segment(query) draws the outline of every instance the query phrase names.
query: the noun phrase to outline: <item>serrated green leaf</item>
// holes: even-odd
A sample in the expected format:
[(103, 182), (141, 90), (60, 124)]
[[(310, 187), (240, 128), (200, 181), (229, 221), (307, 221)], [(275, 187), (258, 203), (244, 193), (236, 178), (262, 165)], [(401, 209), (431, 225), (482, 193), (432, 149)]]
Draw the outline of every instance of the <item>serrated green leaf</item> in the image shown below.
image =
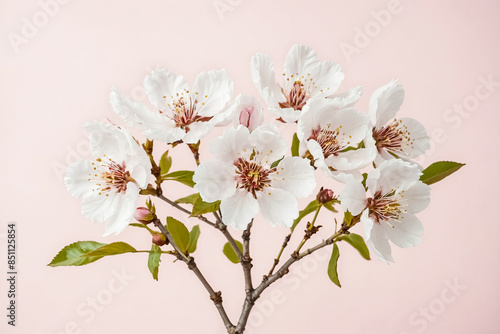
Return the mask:
[(194, 204), (199, 197), (200, 199), (200, 197), (199, 193), (196, 193), (191, 195), (175, 200), (176, 203), (189, 204)]
[(200, 231), (199, 225), (195, 225), (190, 232), (190, 238), (188, 247), (188, 251), (189, 253), (193, 253), (196, 251), (198, 239), (200, 235), (201, 232)]
[(301, 210), (299, 213), (299, 215), (295, 220), (291, 228), (292, 233), (293, 232), (298, 223), (307, 215), (311, 213), (316, 211), (319, 205), (318, 201), (317, 200), (313, 200), (307, 205), (305, 209)]
[(130, 253), (137, 252), (135, 248), (124, 242), (115, 242), (108, 244), (101, 247), (89, 253), (88, 256), (104, 256), (117, 255), (126, 253)]
[(169, 171), (171, 167), (172, 163), (172, 158), (168, 155), (169, 151), (167, 150), (161, 157), (159, 162), (160, 172), (161, 170), (161, 175), (167, 174)]
[(94, 262), (103, 257), (101, 256), (95, 256), (91, 257), (87, 256), (87, 254), (107, 244), (100, 243), (93, 241), (80, 241), (71, 244), (63, 248), (54, 258), (48, 265), (52, 267), (63, 266), (79, 266)]
[(333, 247), (332, 253), (328, 266), (328, 275), (331, 281), (338, 286), (341, 287), (341, 285), (338, 277), (337, 266), (338, 260), (340, 256), (340, 254), (338, 246), (334, 242)]
[(191, 217), (192, 215), (192, 217), (201, 215), (207, 213), (215, 212), (219, 209), (220, 205), (220, 201), (218, 201), (210, 203), (205, 202), (199, 197), (196, 201), (193, 206)]
[(181, 170), (182, 171), (177, 171), (163, 175), (161, 176), (162, 180), (173, 180), (184, 184), (190, 187), (194, 187), (195, 184), (192, 179), (194, 174), (194, 172), (193, 171)]
[[(230, 244), (228, 242), (224, 245), (223, 250), (223, 252), (229, 260), (233, 263), (239, 263), (239, 260), (237, 255)], [(243, 250), (243, 246), (240, 241), (235, 240), (235, 242), (238, 247), (242, 252)]]
[(167, 217), (167, 224), (166, 226), (172, 237), (175, 243), (178, 247), (184, 253), (188, 251), (190, 236), (189, 232), (186, 226), (181, 222), (172, 217)]
[(152, 244), (152, 247), (150, 253), (149, 251), (148, 263), (148, 267), (154, 279), (158, 281), (159, 265), (159, 264), (161, 260), (161, 248), (155, 244)]
[(363, 238), (359, 235), (352, 233), (348, 234), (350, 235), (343, 235), (337, 239), (339, 240), (343, 240), (347, 242), (357, 250), (364, 259), (369, 260), (370, 260), (370, 255), (369, 250)]
[(292, 141), (291, 150), (292, 157), (293, 156), (299, 156), (299, 148), (300, 142), (298, 138), (297, 133), (294, 133)]
[(430, 185), (439, 181), (459, 170), (459, 169), (465, 165), (465, 164), (455, 162), (447, 161), (440, 161), (432, 164), (425, 169), (419, 180), (428, 185)]

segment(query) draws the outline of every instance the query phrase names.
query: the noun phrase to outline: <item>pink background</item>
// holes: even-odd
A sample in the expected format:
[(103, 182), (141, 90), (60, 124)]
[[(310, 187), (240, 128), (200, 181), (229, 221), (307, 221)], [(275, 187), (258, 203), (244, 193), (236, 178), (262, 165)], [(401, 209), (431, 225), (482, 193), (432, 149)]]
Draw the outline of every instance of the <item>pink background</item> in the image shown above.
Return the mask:
[[(357, 106), (365, 111), (372, 90), (396, 77), (406, 89), (406, 99), (399, 116), (414, 116), (426, 126), (433, 140), (433, 148), (420, 162), (426, 166), (434, 161), (448, 159), (468, 163), (459, 173), (433, 187), (431, 205), (419, 216), (426, 229), (423, 244), (410, 250), (392, 249), (397, 263), (388, 266), (375, 259), (367, 262), (346, 245), (341, 245), (340, 276), (343, 287), (339, 290), (326, 276), (327, 254), (297, 265), (287, 280), (278, 282), (264, 294), (249, 322), (249, 333), (374, 333), (378, 334), (449, 333), (499, 333), (500, 253), (497, 238), (500, 228), (497, 218), (499, 175), (498, 140), (500, 89), (498, 1), (443, 1), (401, 0), (399, 6), (389, 1), (308, 1), (220, 0), (231, 9), (218, 16), (212, 0), (68, 1), (49, 19), (37, 0), (9, 1), (0, 2), (1, 32), (0, 88), (2, 176), (0, 242), (1, 254), (5, 254), (6, 224), (11, 221), (18, 222), (18, 327), (6, 326), (6, 279), (0, 279), (0, 332), (40, 334), (81, 333), (224, 333), (222, 322), (202, 286), (183, 265), (164, 258), (160, 268), (160, 282), (153, 281), (148, 270), (146, 254), (131, 254), (104, 259), (85, 267), (53, 268), (45, 266), (62, 247), (76, 240), (127, 241), (138, 249), (150, 249), (149, 236), (144, 231), (130, 228), (117, 237), (102, 238), (103, 225), (89, 223), (80, 214), (80, 201), (68, 195), (60, 177), (67, 163), (87, 156), (88, 148), (81, 124), (87, 121), (108, 118), (119, 121), (107, 102), (111, 86), (141, 101), (141, 81), (153, 67), (165, 67), (185, 76), (191, 83), (200, 71), (225, 67), (235, 82), (235, 93), (257, 94), (249, 73), (249, 61), (256, 52), (269, 52), (279, 70), (291, 44), (304, 43), (314, 48), (321, 59), (330, 59), (342, 65), (346, 78), (340, 90), (363, 84), (366, 93)], [(203, 225), (196, 259), (215, 289), (222, 289), (225, 305), (232, 320), (239, 315), (243, 293), (241, 268), (229, 263), (221, 253), (224, 237)], [(255, 225), (253, 242), (254, 276), (256, 283), (267, 272), (287, 230), (271, 228), (261, 219)], [(173, 169), (192, 168), (194, 162), (183, 146), (176, 153)], [(172, 199), (191, 191), (175, 183), (165, 189)], [(394, 10), (380, 26), (373, 12)], [(38, 31), (22, 31), (25, 20), (39, 23)], [(14, 34), (26, 39), (16, 49), (8, 40)], [(99, 309), (93, 316), (86, 303), (97, 297)], [(124, 271), (131, 279), (119, 284), (113, 273)], [(321, 224), (332, 229), (331, 216), (321, 215)], [(359, 41), (359, 30), (369, 31), (368, 40)], [(348, 44), (358, 50), (350, 55), (341, 50)], [(453, 111), (454, 105), (465, 105), (463, 115)], [(286, 138), (290, 138), (292, 127), (282, 126)], [(482, 82), (489, 78), (495, 83), (487, 88)], [(458, 283), (459, 287), (454, 293), (448, 286)], [(1, 255), (2, 269), (7, 260)], [(168, 209), (169, 214), (184, 217)]]

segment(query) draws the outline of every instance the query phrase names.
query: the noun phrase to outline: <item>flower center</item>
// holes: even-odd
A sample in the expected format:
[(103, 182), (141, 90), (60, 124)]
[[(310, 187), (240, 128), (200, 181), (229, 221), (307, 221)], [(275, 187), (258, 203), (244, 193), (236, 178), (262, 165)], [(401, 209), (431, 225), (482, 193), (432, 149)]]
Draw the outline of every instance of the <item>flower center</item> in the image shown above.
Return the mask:
[[(313, 129), (311, 136), (308, 138), (314, 140), (318, 142), (322, 149), (325, 158), (332, 155), (336, 156), (344, 149), (350, 144), (350, 140), (345, 141), (345, 133), (341, 132), (342, 124), (332, 131), (331, 124), (327, 124), (327, 126), (323, 128), (318, 127), (317, 129)], [(351, 137), (349, 135), (349, 140)]]
[(92, 162), (94, 174), (89, 174), (89, 181), (93, 182), (95, 186), (91, 191), (97, 191), (99, 195), (106, 194), (104, 195), (109, 196), (109, 192), (124, 193), (126, 192), (128, 182), (138, 183), (130, 176), (130, 172), (126, 170), (125, 163), (119, 164), (108, 158), (108, 161), (104, 161), (100, 158), (97, 158), (95, 162)]
[(380, 223), (381, 220), (387, 221), (391, 220), (401, 221), (401, 213), (406, 213), (406, 210), (401, 210), (404, 205), (400, 202), (404, 197), (404, 191), (397, 193), (393, 190), (383, 196), (381, 189), (374, 194), (373, 198), (367, 198), (367, 207), (369, 210), (369, 215), (375, 222)]
[(256, 193), (258, 191), (262, 191), (264, 188), (269, 186), (271, 181), (269, 177), (270, 174), (275, 172), (277, 170), (275, 168), (271, 169), (267, 169), (259, 165), (254, 162), (250, 162), (241, 158), (240, 158), (233, 163), (236, 168), (236, 179), (238, 183), (237, 187), (241, 188), (246, 190), (252, 194), (254, 198), (257, 198)]
[(172, 111), (172, 115), (166, 115), (170, 118), (175, 122), (177, 127), (179, 127), (187, 132), (189, 131), (189, 125), (195, 122), (207, 122), (214, 117), (204, 117), (197, 114), (197, 108), (198, 100), (196, 99), (193, 101), (190, 96), (186, 99), (182, 96), (174, 101), (172, 105), (168, 104)]
[(288, 95), (282, 88), (282, 91), (286, 98), (286, 102), (280, 102), (279, 105), (282, 108), (292, 108), (295, 110), (301, 110), (306, 103), (309, 97), (303, 83), (300, 81), (295, 81)]
[(396, 153), (404, 153), (405, 148), (413, 148), (415, 139), (411, 139), (407, 126), (403, 124), (401, 120), (394, 119), (394, 121), (382, 128), (378, 130), (374, 128), (373, 131), (373, 137), (376, 142), (376, 146), (380, 154), (383, 149)]

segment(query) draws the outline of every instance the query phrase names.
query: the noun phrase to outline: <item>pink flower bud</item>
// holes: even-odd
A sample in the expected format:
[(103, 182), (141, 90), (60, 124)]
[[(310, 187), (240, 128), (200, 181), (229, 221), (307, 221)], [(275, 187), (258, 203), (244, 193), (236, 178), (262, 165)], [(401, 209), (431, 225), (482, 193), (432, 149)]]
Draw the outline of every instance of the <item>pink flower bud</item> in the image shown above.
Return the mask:
[(252, 131), (264, 122), (264, 117), (262, 108), (259, 102), (255, 97), (248, 95), (239, 95), (236, 99), (232, 107), (235, 113), (235, 124), (240, 124), (246, 127), (251, 131)]
[(320, 204), (324, 204), (329, 202), (333, 200), (335, 198), (334, 196), (334, 192), (330, 189), (324, 189), (322, 188), (319, 192), (317, 196), (317, 200)]
[(136, 210), (134, 217), (137, 221), (142, 223), (145, 224), (149, 224), (155, 218), (154, 214), (151, 213), (148, 208), (144, 207), (138, 207)]
[(152, 236), (152, 243), (156, 244), (156, 245), (160, 246), (164, 245), (168, 243), (168, 241), (166, 237), (163, 233), (154, 233)]

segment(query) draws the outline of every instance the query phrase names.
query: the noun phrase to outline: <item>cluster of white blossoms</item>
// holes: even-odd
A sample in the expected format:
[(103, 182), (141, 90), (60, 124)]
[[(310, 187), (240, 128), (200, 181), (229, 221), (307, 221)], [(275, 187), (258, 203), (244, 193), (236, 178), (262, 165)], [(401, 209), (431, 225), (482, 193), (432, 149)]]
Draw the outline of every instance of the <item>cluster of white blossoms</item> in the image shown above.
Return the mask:
[[(339, 65), (329, 61), (320, 61), (312, 49), (303, 45), (294, 45), (286, 56), (282, 74), (277, 81), (273, 63), (268, 55), (258, 53), (251, 59), (251, 76), (258, 91), (273, 116), (272, 122), (264, 123), (265, 112), (258, 98), (241, 94), (232, 101), (233, 83), (224, 69), (200, 73), (190, 89), (184, 78), (166, 70), (156, 70), (145, 78), (144, 85), (150, 105), (131, 100), (113, 89), (109, 98), (114, 110), (128, 125), (137, 129), (148, 139), (176, 145), (182, 143), (198, 147), (200, 141), (216, 126), (229, 126), (220, 137), (209, 144), (213, 160), (201, 161), (194, 172), (194, 187), (204, 201), (209, 203), (219, 201), (223, 223), (236, 229), (245, 229), (258, 213), (272, 225), (291, 227), (299, 214), (298, 199), (310, 196), (316, 188), (315, 173), (325, 173), (332, 181), (344, 184), (339, 197), (342, 209), (357, 217), (364, 228), (367, 246), (384, 261), (393, 261), (388, 240), (400, 247), (414, 246), (420, 242), (423, 231), (422, 225), (415, 215), (428, 205), (430, 193), (428, 186), (420, 181), (421, 167), (412, 161), (429, 149), (429, 139), (423, 126), (414, 119), (395, 117), (404, 99), (404, 89), (394, 80), (374, 91), (370, 99), (368, 113), (354, 107), (362, 95), (362, 87), (355, 87), (342, 94), (336, 93), (344, 77)], [(91, 221), (106, 221), (106, 234), (119, 233), (130, 223), (136, 210), (140, 190), (147, 188), (151, 178), (151, 160), (139, 144), (125, 129), (109, 124), (94, 123), (87, 125), (95, 161), (79, 161), (68, 168), (65, 180), (68, 189), (72, 195), (83, 199), (82, 211)], [(286, 157), (289, 147), (273, 122), (282, 122), (296, 128), (299, 155)]]

